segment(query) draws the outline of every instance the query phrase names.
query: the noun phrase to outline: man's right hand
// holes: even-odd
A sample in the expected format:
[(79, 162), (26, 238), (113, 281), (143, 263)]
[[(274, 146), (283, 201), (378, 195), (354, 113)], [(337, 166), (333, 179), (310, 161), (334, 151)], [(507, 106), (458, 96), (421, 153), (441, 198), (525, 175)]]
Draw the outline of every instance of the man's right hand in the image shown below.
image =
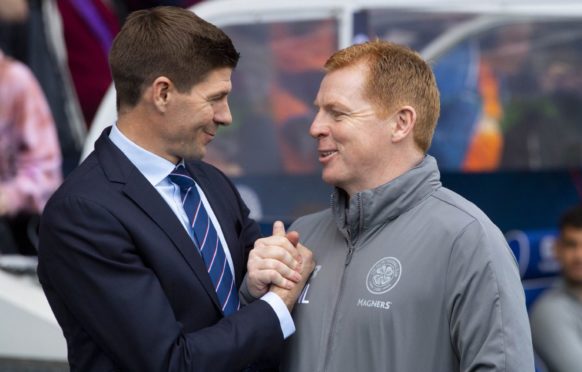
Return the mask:
[(299, 296), (315, 267), (315, 262), (312, 251), (300, 243), (296, 245), (298, 251), (302, 258), (302, 266), (300, 271), (301, 277), (300, 281), (295, 284), (291, 289), (282, 288), (271, 284), (270, 291), (278, 295), (286, 305), (290, 312), (291, 312)]
[(296, 247), (298, 243), (299, 237), (298, 232), (293, 232), (285, 233), (285, 229), (282, 222), (276, 221), (273, 226), (273, 235), (266, 238), (258, 239), (250, 253), (247, 265), (248, 274), (247, 281), (247, 286), (251, 295), (256, 298), (260, 297), (267, 292), (272, 284), (281, 288), (292, 289), (296, 283), (301, 281), (302, 256)]

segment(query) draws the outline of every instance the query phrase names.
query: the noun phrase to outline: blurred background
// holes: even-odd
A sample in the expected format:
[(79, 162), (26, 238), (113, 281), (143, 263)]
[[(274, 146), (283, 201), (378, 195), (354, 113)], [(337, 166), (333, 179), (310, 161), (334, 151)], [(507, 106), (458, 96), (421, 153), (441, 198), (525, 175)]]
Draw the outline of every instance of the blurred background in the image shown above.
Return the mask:
[[(420, 52), (432, 64), (441, 94), (441, 114), (429, 153), (437, 158), (444, 185), (476, 203), (503, 231), (518, 261), (529, 308), (540, 292), (552, 286), (560, 268), (552, 255), (557, 221), (564, 210), (580, 202), (582, 194), (582, 6), (579, 1), (517, 1), (485, 0), (478, 2), (435, 0), (380, 1), (316, 0), (243, 1), (37, 0), (0, 0), (0, 48), (6, 56), (27, 66), (43, 92), (53, 120), (43, 118), (44, 135), (38, 135), (34, 119), (20, 129), (10, 129), (10, 112), (3, 99), (0, 103), (0, 309), (0, 370), (65, 371), (66, 346), (35, 277), (36, 226), (45, 201), (61, 180), (92, 150), (94, 142), (104, 128), (115, 122), (115, 96), (107, 64), (107, 50), (129, 11), (161, 4), (191, 7), (198, 15), (224, 29), (242, 55), (233, 77), (233, 91), (230, 97), (233, 125), (223, 128), (210, 147), (206, 159), (230, 176), (266, 233), (276, 218), (289, 223), (299, 216), (329, 207), (330, 188), (321, 181), (315, 142), (307, 132), (315, 113), (313, 103), (323, 72), (322, 65), (333, 52), (351, 44), (378, 38), (405, 44)], [(41, 196), (25, 196), (31, 185), (45, 189)], [(45, 175), (16, 183), (15, 179), (35, 174)], [(0, 90), (9, 86), (0, 71)], [(1, 207), (6, 198), (13, 208), (6, 211)], [(55, 147), (53, 153), (40, 150)], [(13, 203), (17, 196), (26, 201)], [(55, 169), (55, 159), (62, 159)]]

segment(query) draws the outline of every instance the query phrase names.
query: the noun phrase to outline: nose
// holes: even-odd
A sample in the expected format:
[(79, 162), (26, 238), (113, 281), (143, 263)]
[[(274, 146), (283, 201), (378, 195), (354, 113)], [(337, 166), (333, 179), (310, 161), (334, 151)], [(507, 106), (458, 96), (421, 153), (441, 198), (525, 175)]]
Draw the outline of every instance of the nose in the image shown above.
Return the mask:
[(227, 126), (232, 123), (232, 115), (226, 98), (225, 98), (215, 105), (214, 110), (214, 122), (219, 125), (223, 125)]
[(329, 134), (329, 128), (324, 119), (324, 113), (320, 110), (315, 117), (310, 127), (309, 131), (310, 135), (314, 138), (317, 138), (325, 136)]

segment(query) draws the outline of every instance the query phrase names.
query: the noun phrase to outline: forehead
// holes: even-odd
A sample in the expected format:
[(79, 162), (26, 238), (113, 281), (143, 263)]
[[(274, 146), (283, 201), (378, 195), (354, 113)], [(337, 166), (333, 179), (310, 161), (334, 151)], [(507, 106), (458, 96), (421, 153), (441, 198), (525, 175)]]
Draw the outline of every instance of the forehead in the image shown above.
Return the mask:
[(322, 106), (334, 103), (339, 103), (347, 105), (367, 103), (368, 100), (365, 97), (365, 90), (367, 83), (368, 69), (365, 64), (360, 62), (354, 65), (347, 66), (327, 73), (323, 79), (316, 100), (317, 106)]
[(582, 242), (582, 228), (575, 227), (571, 226), (566, 226), (562, 229), (561, 234), (561, 238), (564, 240)]
[(198, 83), (194, 85), (194, 88), (206, 90), (217, 90), (226, 89), (230, 90), (231, 86), (231, 82), (232, 68), (225, 67), (223, 68), (219, 68), (212, 70)]

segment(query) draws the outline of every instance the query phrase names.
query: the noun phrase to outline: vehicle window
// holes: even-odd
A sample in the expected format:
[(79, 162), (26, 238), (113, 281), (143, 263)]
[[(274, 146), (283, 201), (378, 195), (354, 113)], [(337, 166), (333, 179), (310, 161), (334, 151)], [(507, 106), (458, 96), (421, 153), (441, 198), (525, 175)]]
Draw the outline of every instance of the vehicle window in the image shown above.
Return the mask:
[[(491, 164), (491, 168), (539, 170), (572, 168), (582, 165), (582, 77), (578, 71), (582, 61), (582, 25), (578, 22), (544, 22), (510, 25), (494, 30), (479, 40), (483, 48), (482, 66), (490, 71), (492, 80), (496, 85), (499, 111), (489, 132), (495, 132), (500, 146), (492, 156), (498, 158), (496, 163)], [(473, 141), (475, 145), (487, 131), (481, 120), (476, 129)], [(471, 165), (470, 152), (467, 165)]]
[[(579, 103), (582, 98), (582, 75), (575, 73), (582, 60), (582, 26), (579, 21), (558, 20), (501, 22), (465, 36), (439, 56), (432, 63), (441, 94), (441, 114), (430, 151), (438, 159), (441, 170), (475, 172), (506, 170), (539, 170), (572, 168), (582, 165), (582, 107)], [(356, 16), (355, 39), (379, 37), (411, 46), (415, 50), (422, 51), (439, 37), (478, 20), (475, 16), (438, 13), (383, 12), (371, 11)]]
[(406, 45), (417, 51), (421, 51), (434, 40), (442, 34), (452, 28), (475, 17), (467, 14), (451, 13), (425, 12), (419, 12), (406, 10), (388, 9), (367, 9), (354, 14), (354, 41), (359, 42), (370, 39), (378, 38)]
[[(308, 129), (315, 115), (314, 100), (324, 73), (323, 66), (328, 57), (338, 49), (337, 21), (333, 19), (239, 25), (223, 27), (242, 55), (232, 78), (233, 90), (228, 99), (233, 117), (233, 125), (219, 129), (220, 133), (209, 147), (205, 160), (217, 166), (234, 179), (240, 190), (250, 195), (243, 195), (249, 204), (249, 199), (257, 202), (250, 206), (256, 217), (266, 219), (281, 218), (290, 221), (300, 215), (327, 207), (329, 190), (321, 181), (315, 140), (309, 136)], [(305, 196), (305, 189), (310, 189), (309, 195)]]
[[(581, 64), (582, 26), (579, 22), (559, 21), (528, 21), (501, 25), (464, 40), (443, 56), (436, 64), (435, 72), (440, 72), (443, 111), (431, 150), (441, 161), (442, 166), (449, 170), (476, 171), (519, 170), (554, 170), (581, 166), (582, 159), (582, 108), (578, 103), (582, 97), (582, 77), (576, 73), (576, 67)], [(446, 65), (458, 60), (463, 53), (472, 56), (472, 67), (459, 71), (474, 71), (464, 87), (453, 87), (447, 77), (459, 75)]]
[(318, 167), (314, 140), (308, 136), (308, 129), (315, 114), (313, 102), (323, 75), (323, 66), (326, 60), (337, 48), (337, 26), (335, 20), (319, 20), (289, 23), (285, 22), (224, 27), (225, 32), (231, 37), (241, 54), (241, 58), (233, 77), (233, 91), (229, 99), (233, 118), (233, 125), (223, 129), (209, 150), (208, 159), (230, 175), (283, 173), (288, 174), (303, 174), (316, 172)]

